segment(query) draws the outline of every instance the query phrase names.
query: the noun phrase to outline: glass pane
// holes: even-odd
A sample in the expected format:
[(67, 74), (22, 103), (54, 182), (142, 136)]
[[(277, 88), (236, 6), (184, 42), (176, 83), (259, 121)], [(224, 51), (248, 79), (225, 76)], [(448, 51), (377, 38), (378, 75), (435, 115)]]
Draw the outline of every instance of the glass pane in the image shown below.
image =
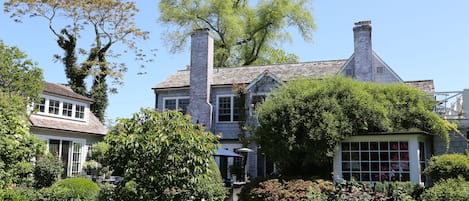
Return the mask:
[(379, 159), (379, 153), (377, 152), (371, 152), (370, 155), (371, 161), (378, 161)]
[(176, 108), (176, 100), (174, 99), (166, 99), (164, 103), (165, 103), (164, 106), (165, 109), (171, 110), (175, 110)]
[(383, 161), (388, 161), (389, 159), (389, 154), (388, 156), (389, 152), (380, 152), (380, 160)]
[(379, 163), (377, 162), (372, 162), (371, 165), (371, 171), (379, 171)]
[(350, 152), (342, 152), (342, 160), (345, 161), (349, 161), (350, 159)]
[(353, 179), (357, 181), (361, 181), (360, 174), (361, 173), (352, 173), (352, 179)]
[(352, 171), (360, 171), (361, 167), (360, 169), (360, 162), (353, 162), (352, 161), (351, 166)]
[(370, 163), (368, 162), (362, 162), (361, 165), (361, 170), (364, 171), (369, 171), (370, 169)]
[(389, 142), (380, 142), (380, 150), (385, 151), (389, 150), (388, 143)]
[(419, 142), (419, 160), (421, 161), (425, 161), (425, 147), (423, 142)]
[(370, 178), (370, 174), (368, 173), (362, 173), (361, 176), (361, 181), (371, 181)]
[(49, 153), (53, 154), (53, 155), (58, 157), (60, 152), (59, 153), (60, 140), (49, 140)]
[(398, 142), (390, 142), (390, 149), (393, 150), (398, 150), (399, 144)]
[(389, 171), (390, 170), (389, 165), (389, 163), (387, 162), (381, 162), (380, 165), (380, 170), (383, 171)]
[(367, 152), (361, 152), (361, 161), (368, 161), (369, 159), (369, 153)]
[(350, 163), (348, 162), (343, 162), (342, 165), (342, 171), (349, 171), (350, 169)]
[(390, 159), (391, 161), (395, 161), (399, 160), (399, 153), (397, 152), (390, 152)]
[(408, 150), (408, 142), (400, 142), (400, 150)]
[(359, 149), (359, 143), (357, 142), (351, 142), (350, 144), (352, 152), (353, 151), (358, 151)]
[(187, 114), (187, 108), (189, 104), (189, 100), (191, 99), (179, 99), (178, 102), (178, 109), (180, 109), (180, 110), (183, 114)]
[(361, 142), (360, 144), (360, 148), (363, 152), (363, 150), (366, 150), (364, 151), (369, 150), (369, 143), (367, 142)]
[(360, 160), (359, 159), (359, 152), (351, 152), (351, 160), (356, 161)]
[(409, 153), (407, 152), (401, 152), (400, 155), (400, 160), (403, 161), (408, 161), (409, 159)]
[(378, 150), (378, 142), (370, 142), (370, 150)]

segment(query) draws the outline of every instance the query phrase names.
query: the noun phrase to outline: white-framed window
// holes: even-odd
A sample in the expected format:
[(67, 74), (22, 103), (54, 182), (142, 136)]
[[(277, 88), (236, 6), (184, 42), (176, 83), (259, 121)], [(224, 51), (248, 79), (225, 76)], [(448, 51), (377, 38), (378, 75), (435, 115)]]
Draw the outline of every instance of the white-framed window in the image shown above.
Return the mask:
[(220, 122), (232, 122), (239, 121), (239, 114), (241, 107), (240, 109), (237, 105), (238, 98), (236, 96), (232, 95), (220, 95), (222, 96), (217, 96), (217, 121)]
[(348, 181), (352, 180), (359, 181), (373, 182), (384, 181), (410, 181), (409, 141), (376, 141), (374, 142), (345, 142), (341, 143), (342, 170), (342, 178)]
[(85, 111), (85, 107), (82, 105), (80, 105), (76, 104), (75, 107), (75, 118), (82, 119), (84, 119)]
[(52, 99), (49, 99), (48, 109), (48, 113), (51, 114), (53, 114), (58, 115), (59, 114), (60, 102), (60, 101)]
[(71, 117), (72, 116), (73, 104), (65, 102), (63, 102), (62, 113), (63, 116)]
[(45, 100), (44, 98), (40, 98), (39, 102), (35, 104), (34, 103), (34, 108), (39, 112), (45, 112)]
[(167, 98), (164, 98), (163, 101), (164, 104), (163, 107), (165, 110), (178, 110), (182, 112), (183, 114), (187, 114), (188, 104), (189, 106), (190, 98), (188, 97), (171, 97)]
[(39, 101), (33, 105), (38, 114), (62, 118), (75, 120), (84, 121), (85, 117), (86, 104), (77, 101), (66, 99), (45, 95), (43, 95)]

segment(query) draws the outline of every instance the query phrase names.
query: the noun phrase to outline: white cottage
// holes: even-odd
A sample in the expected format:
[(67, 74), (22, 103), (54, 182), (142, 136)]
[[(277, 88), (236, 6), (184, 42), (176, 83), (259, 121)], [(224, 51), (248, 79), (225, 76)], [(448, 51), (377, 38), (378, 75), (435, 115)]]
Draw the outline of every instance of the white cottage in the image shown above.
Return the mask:
[(82, 166), (86, 159), (92, 144), (99, 142), (108, 131), (99, 120), (94, 115), (90, 110), (90, 106), (93, 100), (73, 92), (69, 87), (63, 85), (50, 83), (46, 82), (44, 91), (41, 97), (41, 102), (34, 104), (34, 108), (38, 111), (30, 116), (31, 132), (46, 142), (46, 147), (47, 151), (59, 157), (64, 164), (64, 168), (63, 177), (67, 177), (79, 175), (82, 170)]

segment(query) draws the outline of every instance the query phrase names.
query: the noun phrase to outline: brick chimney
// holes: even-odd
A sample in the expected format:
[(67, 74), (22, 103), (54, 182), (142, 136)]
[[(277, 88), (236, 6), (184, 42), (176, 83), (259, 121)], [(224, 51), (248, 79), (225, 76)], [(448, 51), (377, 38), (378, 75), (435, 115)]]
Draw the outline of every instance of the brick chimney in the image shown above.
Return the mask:
[(191, 50), (190, 73), (190, 96), (189, 113), (192, 117), (191, 119), (192, 123), (199, 123), (205, 126), (207, 130), (211, 129), (213, 107), (210, 103), (210, 96), (212, 80), (214, 52), (214, 43), (213, 38), (207, 29), (198, 29), (193, 32), (191, 36)]
[(355, 79), (362, 81), (373, 81), (374, 77), (373, 75), (372, 62), (372, 47), (371, 32), (372, 30), (371, 25), (371, 21), (362, 21), (356, 22), (353, 29), (354, 35), (354, 75)]

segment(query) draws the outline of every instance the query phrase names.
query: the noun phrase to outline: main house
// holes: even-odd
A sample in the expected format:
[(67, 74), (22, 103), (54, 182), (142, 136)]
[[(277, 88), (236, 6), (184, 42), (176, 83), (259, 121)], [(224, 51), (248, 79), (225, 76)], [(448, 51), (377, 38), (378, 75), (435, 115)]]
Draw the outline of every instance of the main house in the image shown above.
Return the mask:
[[(155, 107), (160, 111), (167, 109), (179, 109), (184, 113), (191, 114), (193, 123), (202, 123), (206, 129), (216, 134), (221, 133), (221, 144), (222, 148), (235, 152), (247, 144), (240, 138), (240, 134), (245, 134), (240, 129), (241, 111), (247, 111), (246, 123), (257, 123), (254, 112), (256, 105), (266, 99), (273, 88), (299, 77), (305, 77), (317, 79), (341, 74), (362, 81), (384, 83), (402, 83), (418, 88), (430, 94), (434, 93), (434, 84), (432, 80), (403, 81), (372, 49), (371, 30), (371, 21), (356, 22), (353, 28), (354, 42), (354, 52), (349, 59), (270, 65), (224, 68), (213, 68), (213, 38), (207, 30), (197, 30), (192, 34), (191, 45), (191, 61), (189, 69), (178, 71), (154, 87), (155, 99)], [(334, 172), (337, 179), (365, 181), (411, 181), (415, 183), (423, 183), (427, 180), (421, 173), (425, 167), (427, 159), (434, 153), (440, 154), (446, 152), (444, 140), (432, 134), (424, 132), (401, 132), (399, 133), (366, 133), (348, 138), (338, 145), (334, 159)], [(265, 176), (275, 171), (275, 167), (254, 143), (249, 141), (246, 147), (254, 151), (247, 154), (247, 167), (249, 175), (253, 178), (260, 176)], [(467, 148), (467, 143), (464, 137), (453, 135), (450, 152), (464, 152)], [(233, 158), (219, 158), (217, 162), (224, 178), (230, 177), (229, 166), (236, 162)], [(245, 108), (240, 108), (234, 87), (245, 86), (247, 91), (246, 103)]]
[(64, 165), (63, 177), (67, 177), (80, 175), (82, 171), (82, 167), (91, 148), (91, 145), (96, 143), (101, 140), (103, 136), (107, 133), (107, 129), (103, 125), (93, 114), (90, 110), (90, 106), (94, 100), (78, 94), (74, 92), (68, 87), (63, 85), (50, 83), (46, 82), (44, 90), (41, 96), (41, 101), (33, 105), (37, 112), (30, 115), (31, 132), (36, 135), (41, 139), (45, 141), (47, 151), (59, 157), (62, 161)]

